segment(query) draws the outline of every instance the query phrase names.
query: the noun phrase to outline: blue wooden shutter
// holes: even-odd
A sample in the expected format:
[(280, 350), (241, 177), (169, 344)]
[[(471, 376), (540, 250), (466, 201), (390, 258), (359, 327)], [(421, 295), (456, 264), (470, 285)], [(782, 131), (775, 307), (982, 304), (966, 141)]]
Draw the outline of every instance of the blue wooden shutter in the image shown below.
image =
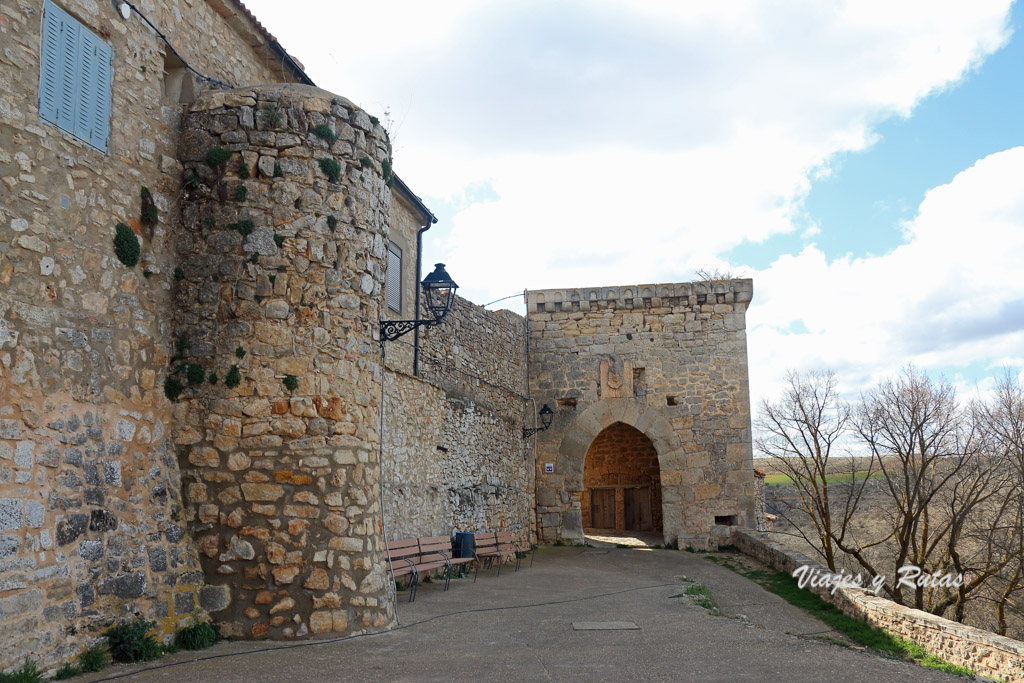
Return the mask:
[(80, 24), (65, 13), (51, 4), (47, 6), (55, 13), (59, 12), (61, 16), (60, 45), (60, 74), (58, 90), (58, 105), (56, 122), (59, 127), (74, 134), (75, 126), (76, 95), (80, 61), (79, 50)]
[(47, 0), (44, 5), (43, 27), (41, 45), (39, 110), (41, 119), (49, 122), (102, 151), (107, 151), (111, 105), (112, 69), (112, 50), (110, 46), (53, 3)]
[(86, 29), (80, 32), (79, 69), (74, 133), (83, 140), (102, 150), (106, 149), (109, 126), (111, 77), (111, 48)]
[(107, 151), (111, 113), (111, 106), (113, 71), (113, 49), (107, 44), (97, 40), (97, 59), (96, 64), (97, 72), (97, 87), (94, 110), (94, 121), (92, 135), (92, 143), (100, 150)]
[(52, 6), (48, 2), (44, 9), (43, 23), (41, 41), (39, 103), (39, 114), (42, 119), (51, 123), (56, 123), (57, 119), (59, 80), (61, 76), (60, 67), (60, 39), (61, 23), (59, 15), (52, 11)]

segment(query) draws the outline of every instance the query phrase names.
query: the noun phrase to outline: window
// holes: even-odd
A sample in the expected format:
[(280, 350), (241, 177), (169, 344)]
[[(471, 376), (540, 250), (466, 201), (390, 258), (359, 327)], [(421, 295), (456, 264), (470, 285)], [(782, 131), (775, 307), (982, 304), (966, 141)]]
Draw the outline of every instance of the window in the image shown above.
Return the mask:
[(188, 104), (195, 100), (196, 96), (195, 83), (191, 74), (185, 64), (171, 50), (166, 51), (164, 66), (164, 97), (179, 104)]
[(108, 142), (112, 76), (112, 48), (79, 22), (48, 0), (44, 5), (40, 64), (39, 115), (42, 120), (52, 124), (100, 151), (106, 151)]
[(401, 275), (402, 267), (402, 251), (395, 243), (389, 242), (387, 271), (386, 280), (386, 290), (389, 309), (390, 308), (400, 313), (402, 309), (402, 298), (401, 294), (402, 284), (402, 279)]

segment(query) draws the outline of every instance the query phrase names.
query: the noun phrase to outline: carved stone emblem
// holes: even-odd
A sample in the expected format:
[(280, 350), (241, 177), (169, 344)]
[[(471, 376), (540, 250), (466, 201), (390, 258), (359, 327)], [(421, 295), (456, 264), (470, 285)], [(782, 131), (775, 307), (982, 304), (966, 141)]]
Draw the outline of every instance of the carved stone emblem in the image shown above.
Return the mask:
[(614, 357), (610, 360), (602, 360), (600, 370), (601, 394), (602, 398), (634, 398), (633, 373), (631, 361), (621, 361)]

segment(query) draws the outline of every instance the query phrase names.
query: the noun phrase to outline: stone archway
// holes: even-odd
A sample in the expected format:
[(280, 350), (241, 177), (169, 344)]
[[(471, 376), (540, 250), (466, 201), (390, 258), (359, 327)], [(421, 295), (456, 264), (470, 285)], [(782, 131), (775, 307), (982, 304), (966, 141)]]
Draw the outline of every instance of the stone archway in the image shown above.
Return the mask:
[(581, 496), (581, 516), (584, 529), (662, 533), (662, 501), (660, 467), (657, 451), (652, 441), (637, 429), (622, 422), (616, 422), (601, 431), (591, 444), (586, 454), (583, 473), (583, 490)]
[[(605, 429), (616, 423), (621, 423), (640, 433), (654, 447), (659, 468), (662, 524), (660, 529), (667, 543), (674, 543), (683, 531), (683, 508), (684, 498), (692, 497), (692, 488), (682, 484), (681, 470), (686, 467), (686, 456), (679, 435), (667, 418), (657, 409), (635, 399), (601, 399), (579, 413), (565, 429), (559, 443), (556, 470), (563, 476), (548, 480), (561, 490), (538, 488), (539, 501), (557, 503), (564, 491), (566, 501), (560, 512), (546, 512), (560, 517), (556, 537), (572, 541), (583, 541), (584, 472), (587, 453), (593, 443)], [(553, 520), (545, 520), (549, 528)]]

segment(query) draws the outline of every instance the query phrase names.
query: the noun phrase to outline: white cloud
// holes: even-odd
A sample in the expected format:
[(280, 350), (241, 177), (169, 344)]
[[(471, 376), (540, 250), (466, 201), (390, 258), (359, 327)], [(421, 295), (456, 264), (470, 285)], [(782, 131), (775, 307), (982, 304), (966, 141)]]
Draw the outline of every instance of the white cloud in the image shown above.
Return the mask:
[[(1020, 264), (1024, 262), (1024, 188), (1018, 180), (1024, 176), (1024, 147), (1016, 147), (984, 158), (949, 182), (928, 192), (915, 219), (905, 226), (908, 242), (882, 256), (859, 259), (846, 258), (830, 262), (813, 245), (754, 274), (755, 296), (748, 318), (752, 394), (759, 396), (778, 395), (782, 369), (836, 368), (847, 392), (855, 394), (909, 361), (925, 369), (1015, 363), (1024, 344), (1024, 281), (1020, 276)], [(793, 335), (783, 332), (798, 319), (810, 330), (807, 334)]]
[[(889, 116), (908, 116), (922, 98), (950, 87), (1009, 39), (1009, 0), (946, 1), (766, 2), (528, 1), (512, 3), (393, 2), (318, 6), (315, 21), (292, 3), (245, 0), (255, 13), (305, 65), (318, 84), (355, 101), (380, 116), (390, 109), (397, 171), (428, 204), (457, 206), (451, 226), (438, 225), (428, 234), (426, 262), (445, 261), (467, 297), (483, 303), (521, 289), (685, 280), (699, 267), (725, 266), (717, 256), (737, 244), (791, 231), (811, 182), (827, 176), (838, 153), (865, 149), (876, 140), (875, 126)], [(829, 261), (812, 245), (756, 273), (749, 345), (753, 396), (774, 393), (785, 367), (835, 367), (853, 392), (912, 359), (926, 368), (1019, 356), (1024, 337), (1016, 323), (1024, 293), (1010, 274), (1023, 255), (1020, 244), (1022, 152), (1011, 150), (986, 159), (928, 195), (904, 234), (908, 243), (881, 257)], [(470, 190), (483, 184), (497, 194), (474, 202)], [(799, 319), (808, 334), (784, 334)]]

